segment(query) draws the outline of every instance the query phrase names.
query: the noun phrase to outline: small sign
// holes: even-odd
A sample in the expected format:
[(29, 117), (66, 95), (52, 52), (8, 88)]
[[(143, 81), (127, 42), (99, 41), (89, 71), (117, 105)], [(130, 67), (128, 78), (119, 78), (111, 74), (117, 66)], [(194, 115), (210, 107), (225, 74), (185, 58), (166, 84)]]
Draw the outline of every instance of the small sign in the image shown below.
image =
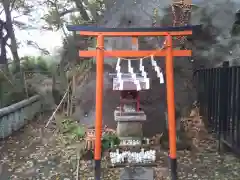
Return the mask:
[(121, 140), (120, 145), (123, 146), (132, 146), (141, 145), (141, 141), (139, 140), (135, 140), (129, 139), (127, 140)]

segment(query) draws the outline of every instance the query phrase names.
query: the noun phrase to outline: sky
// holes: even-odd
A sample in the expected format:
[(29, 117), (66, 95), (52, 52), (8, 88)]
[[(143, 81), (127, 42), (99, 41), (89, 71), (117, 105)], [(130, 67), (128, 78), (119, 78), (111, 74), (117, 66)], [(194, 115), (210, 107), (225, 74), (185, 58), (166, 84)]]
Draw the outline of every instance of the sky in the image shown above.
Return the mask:
[[(33, 47), (29, 46), (26, 45), (26, 41), (29, 40), (33, 41), (37, 43), (39, 47), (44, 48), (45, 48), (52, 54), (53, 54), (56, 48), (61, 46), (62, 40), (62, 34), (61, 32), (51, 31), (42, 30), (40, 29), (41, 23), (39, 25), (38, 23), (39, 29), (29, 30), (21, 30), (17, 28), (15, 28), (15, 32), (17, 40), (21, 42), (22, 42), (19, 48), (19, 54), (21, 57), (26, 55), (30, 55), (37, 56), (41, 54), (41, 52), (37, 49)], [(25, 23), (29, 23), (30, 21), (30, 17), (25, 16), (21, 16), (21, 17), (15, 19), (17, 20)]]
[[(62, 36), (61, 38), (61, 33), (57, 32), (47, 31), (49, 32), (42, 32), (39, 30), (34, 30), (28, 31), (24, 30), (16, 30), (16, 37), (19, 39), (17, 40), (23, 42), (27, 40), (31, 40), (37, 42), (40, 48), (46, 48), (52, 55), (56, 49), (56, 48), (61, 46)], [(24, 44), (21, 45), (19, 49), (19, 54), (20, 56), (31, 55), (36, 55), (36, 56), (41, 54), (39, 50), (33, 47), (28, 46)]]

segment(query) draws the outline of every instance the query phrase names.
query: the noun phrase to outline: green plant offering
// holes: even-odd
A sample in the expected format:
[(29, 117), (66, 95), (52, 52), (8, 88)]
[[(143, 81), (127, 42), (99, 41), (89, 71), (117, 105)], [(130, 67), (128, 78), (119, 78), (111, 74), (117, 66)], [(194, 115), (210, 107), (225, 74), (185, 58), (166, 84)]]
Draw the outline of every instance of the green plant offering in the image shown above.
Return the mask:
[(102, 143), (102, 147), (103, 151), (108, 149), (114, 146), (118, 146), (120, 144), (120, 140), (117, 135), (113, 134), (104, 134), (103, 136)]
[(58, 122), (60, 121), (60, 124), (58, 123), (58, 128), (59, 128), (62, 133), (64, 134), (67, 139), (68, 143), (69, 143), (73, 140), (80, 139), (84, 137), (85, 135), (85, 128), (80, 125), (76, 122), (74, 121), (70, 118), (63, 118), (56, 122)]

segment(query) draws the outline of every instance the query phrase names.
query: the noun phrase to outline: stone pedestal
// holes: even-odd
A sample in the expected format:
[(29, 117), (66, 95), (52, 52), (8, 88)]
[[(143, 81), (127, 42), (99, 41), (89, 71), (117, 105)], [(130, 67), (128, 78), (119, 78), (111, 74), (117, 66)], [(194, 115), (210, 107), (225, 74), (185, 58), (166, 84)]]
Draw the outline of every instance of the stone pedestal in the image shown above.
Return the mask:
[(117, 133), (119, 136), (120, 137), (142, 137), (142, 123), (140, 122), (130, 122), (132, 121), (128, 122), (120, 122), (122, 121), (118, 122), (117, 127)]
[[(120, 112), (120, 110), (115, 110), (114, 115), (115, 121), (117, 121), (117, 133), (119, 137), (122, 141), (127, 141), (136, 140), (139, 142), (141, 142), (142, 136), (143, 136), (142, 125), (145, 120), (146, 120), (146, 116), (144, 112), (143, 111), (135, 112)], [(130, 141), (129, 144), (131, 144)]]

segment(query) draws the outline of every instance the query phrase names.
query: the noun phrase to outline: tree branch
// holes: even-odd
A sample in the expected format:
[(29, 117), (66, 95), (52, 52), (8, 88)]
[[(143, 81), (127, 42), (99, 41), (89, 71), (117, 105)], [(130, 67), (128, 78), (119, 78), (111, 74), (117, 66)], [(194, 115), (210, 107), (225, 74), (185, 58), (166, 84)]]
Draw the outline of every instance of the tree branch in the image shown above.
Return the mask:
[(41, 48), (36, 42), (28, 40), (27, 43), (27, 45), (31, 46), (41, 51), (43, 54), (47, 55), (51, 54), (50, 53), (47, 49), (43, 48)]
[(78, 8), (71, 8), (73, 9), (68, 9), (62, 12), (59, 12), (60, 17), (64, 16), (70, 13), (77, 12), (79, 11)]
[(67, 34), (65, 30), (62, 22), (61, 21), (61, 16), (60, 15), (58, 6), (56, 2), (54, 3), (53, 1), (49, 0), (47, 1), (50, 2), (55, 9), (58, 15), (59, 21), (59, 25), (65, 37), (67, 37)]
[(0, 12), (0, 16), (4, 10), (3, 8)]
[(54, 2), (50, 0), (47, 0), (46, 5), (48, 3), (52, 5), (50, 6), (55, 6), (56, 2), (57, 1)]
[(12, 11), (16, 2), (16, 0), (13, 0), (10, 8), (10, 11)]
[(90, 21), (91, 20), (87, 13), (87, 12), (82, 2), (78, 0), (74, 0), (75, 4), (79, 11), (81, 15), (85, 22), (86, 21)]
[(7, 43), (6, 42), (7, 48), (8, 46), (10, 50), (11, 49), (11, 45)]
[(24, 16), (22, 13), (21, 15), (15, 16), (13, 17), (13, 21), (17, 18)]

